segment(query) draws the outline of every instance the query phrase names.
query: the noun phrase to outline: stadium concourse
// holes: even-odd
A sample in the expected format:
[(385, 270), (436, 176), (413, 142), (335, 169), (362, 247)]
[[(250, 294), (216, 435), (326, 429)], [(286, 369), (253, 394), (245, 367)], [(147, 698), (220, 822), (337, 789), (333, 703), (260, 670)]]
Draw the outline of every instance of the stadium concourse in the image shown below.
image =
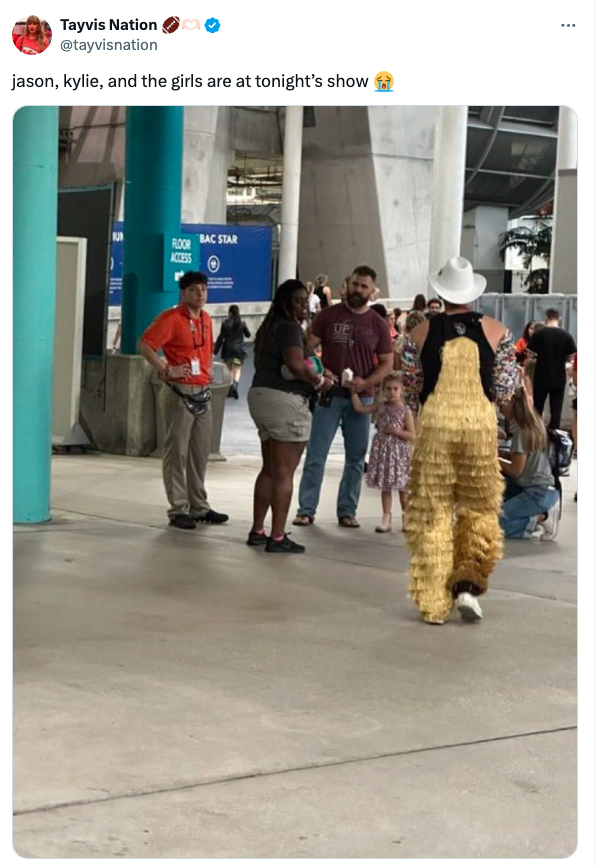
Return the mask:
[[(315, 526), (294, 530), (296, 540), (307, 540), (307, 554), (282, 561), (246, 546), (257, 457), (242, 453), (209, 467), (210, 495), (232, 517), (228, 526), (204, 526), (191, 533), (165, 527), (160, 461), (96, 454), (53, 458), (53, 523), (16, 529), (15, 563), (22, 578), (15, 585), (15, 850), (26, 857), (567, 857), (576, 847), (576, 475), (564, 480), (563, 520), (556, 542), (509, 541), (484, 603), (485, 621), (470, 628), (453, 618), (443, 629), (420, 628), (417, 611), (406, 595), (407, 554), (403, 534), (374, 535), (379, 506), (374, 491), (364, 490), (359, 513), (363, 529), (348, 533), (337, 526), (333, 502), (343, 459), (335, 448), (330, 458), (320, 515)], [(230, 401), (227, 429), (238, 429), (243, 401)]]

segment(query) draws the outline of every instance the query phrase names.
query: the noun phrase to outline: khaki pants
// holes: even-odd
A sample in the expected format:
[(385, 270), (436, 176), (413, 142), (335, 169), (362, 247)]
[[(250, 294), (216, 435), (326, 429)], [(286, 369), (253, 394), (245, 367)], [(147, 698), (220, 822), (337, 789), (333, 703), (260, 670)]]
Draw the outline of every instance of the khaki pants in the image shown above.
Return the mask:
[[(212, 415), (210, 403), (206, 412), (199, 416), (195, 416), (188, 410), (180, 397), (168, 387), (163, 387), (160, 396), (160, 406), (165, 427), (165, 432), (162, 467), (164, 484), (169, 504), (168, 515), (189, 514), (194, 517), (203, 517), (210, 509), (204, 481), (211, 443), (212, 425)], [(192, 393), (201, 390), (190, 386), (177, 386), (182, 390)]]

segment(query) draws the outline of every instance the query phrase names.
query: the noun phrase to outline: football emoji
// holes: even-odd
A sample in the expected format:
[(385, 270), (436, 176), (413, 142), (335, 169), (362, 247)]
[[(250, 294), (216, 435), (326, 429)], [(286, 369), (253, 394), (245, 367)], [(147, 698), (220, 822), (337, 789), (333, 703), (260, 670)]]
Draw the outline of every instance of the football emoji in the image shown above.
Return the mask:
[(180, 17), (168, 17), (163, 23), (162, 29), (163, 33), (171, 33), (175, 32), (178, 28), (180, 24)]

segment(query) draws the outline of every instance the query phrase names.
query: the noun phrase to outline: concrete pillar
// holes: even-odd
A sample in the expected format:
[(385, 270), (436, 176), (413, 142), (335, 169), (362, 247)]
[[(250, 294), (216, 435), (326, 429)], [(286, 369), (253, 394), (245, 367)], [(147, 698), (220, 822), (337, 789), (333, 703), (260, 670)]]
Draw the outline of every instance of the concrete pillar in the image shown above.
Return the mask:
[(577, 169), (578, 147), (577, 116), (573, 110), (566, 106), (560, 106), (559, 111), (555, 186), (553, 232), (551, 252), (549, 292), (556, 293), (577, 294)]
[(436, 127), (433, 175), (433, 193), (430, 240), (429, 271), (434, 272), (441, 268), (449, 258), (459, 255), (462, 227), (468, 106), (444, 106), (439, 109)]
[(163, 232), (179, 232), (180, 228), (184, 108), (177, 106), (153, 107), (131, 107), (127, 109), (124, 214), (125, 218), (122, 329), (122, 353), (135, 354), (137, 340), (144, 329), (158, 313), (177, 302), (179, 294), (175, 291), (163, 292)]
[(13, 520), (18, 523), (40, 523), (50, 519), (50, 492), (53, 358), (55, 315), (58, 151), (58, 107), (23, 107), (14, 115), (13, 186), (13, 482)]
[(475, 270), (488, 271), (503, 271), (505, 266), (500, 257), (498, 245), (498, 236), (507, 230), (508, 224), (508, 208), (489, 205), (480, 205), (464, 213), (463, 220), (461, 243), (461, 255), (470, 261)]
[(278, 276), (278, 285), (288, 279), (296, 279), (297, 267), (298, 235), (300, 188), (302, 153), (303, 106), (287, 106), (285, 110), (284, 155), (282, 190), (281, 225)]
[(182, 197), (182, 223), (192, 223), (223, 224), (227, 223), (226, 206), (227, 178), (230, 155), (229, 143), (230, 135), (230, 107), (204, 106), (185, 106), (184, 114), (183, 192)]

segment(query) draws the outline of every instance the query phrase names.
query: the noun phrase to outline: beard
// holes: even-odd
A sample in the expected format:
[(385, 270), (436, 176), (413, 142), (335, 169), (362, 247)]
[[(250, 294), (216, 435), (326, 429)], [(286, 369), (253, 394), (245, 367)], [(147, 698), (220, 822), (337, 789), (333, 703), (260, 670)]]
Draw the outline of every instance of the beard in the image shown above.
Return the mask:
[(348, 293), (346, 296), (346, 303), (351, 307), (355, 309), (359, 309), (366, 305), (367, 300), (363, 298), (360, 294), (355, 293), (351, 294)]

